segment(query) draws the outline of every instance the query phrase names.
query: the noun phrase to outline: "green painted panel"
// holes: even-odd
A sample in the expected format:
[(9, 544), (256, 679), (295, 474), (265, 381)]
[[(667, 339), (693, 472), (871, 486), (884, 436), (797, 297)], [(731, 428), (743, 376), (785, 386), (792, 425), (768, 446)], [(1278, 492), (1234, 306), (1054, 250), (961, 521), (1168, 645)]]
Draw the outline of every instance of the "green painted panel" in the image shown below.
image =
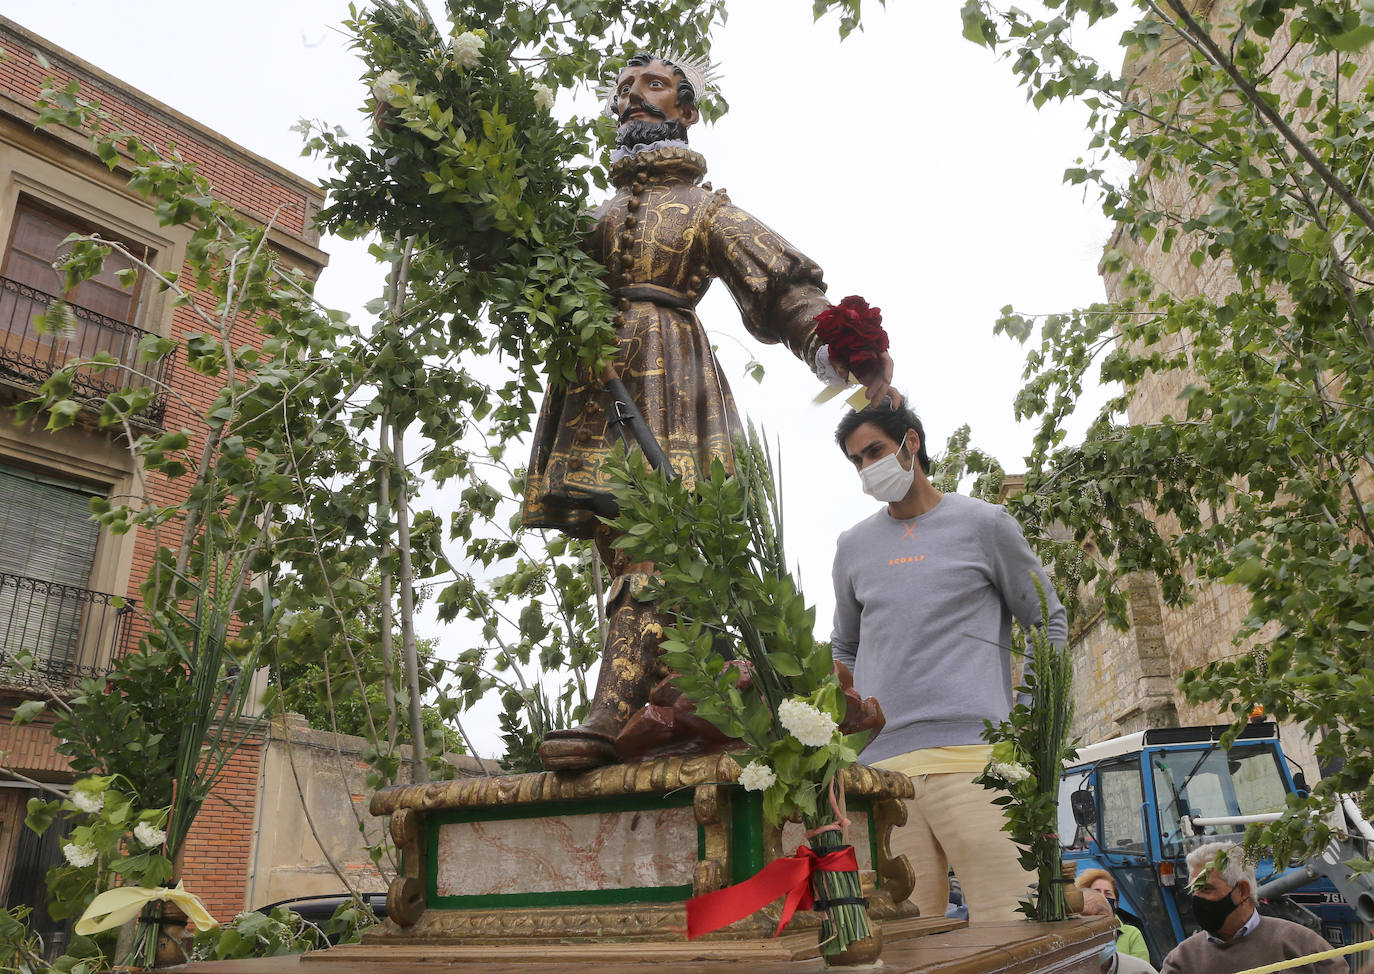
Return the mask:
[[(426, 895), (429, 905), (441, 908), (486, 909), (581, 905), (614, 905), (638, 902), (677, 902), (692, 897), (692, 885), (459, 896), (438, 896), (437, 889), (438, 862), (433, 854), (427, 857)], [(626, 812), (690, 806), (694, 799), (694, 789), (684, 789), (670, 794), (556, 802), (505, 807), (451, 809), (424, 816), (428, 849), (437, 851), (439, 827), (446, 824), (538, 818), (571, 815)], [(764, 868), (762, 795), (735, 787), (731, 791), (730, 883), (739, 883), (748, 879)], [(857, 797), (849, 800), (848, 811), (852, 818), (867, 818), (870, 861), (876, 866), (878, 855), (873, 800)], [(705, 831), (697, 825), (697, 861), (705, 856)]]
[[(580, 815), (630, 812), (691, 806), (694, 800), (694, 789), (687, 788), (669, 794), (553, 802), (529, 805), (452, 809), (426, 814), (424, 823), (428, 849), (425, 890), (427, 906), (456, 909), (524, 908), (581, 905), (614, 905), (641, 902), (683, 902), (694, 894), (692, 883), (675, 886), (448, 896), (439, 895), (437, 889), (439, 831), (442, 825)], [(697, 824), (697, 862), (703, 857), (705, 844), (704, 830)]]
[(763, 868), (763, 802), (761, 793), (747, 791), (742, 788), (732, 789), (732, 823), (730, 853), (730, 871), (732, 884), (747, 880)]
[(430, 905), (442, 908), (480, 909), (525, 908), (583, 905), (614, 905), (644, 902), (676, 902), (688, 900), (693, 894), (693, 886), (689, 883), (682, 886), (596, 890), (584, 890), (536, 893), (495, 894), (441, 897), (434, 894), (430, 898)]

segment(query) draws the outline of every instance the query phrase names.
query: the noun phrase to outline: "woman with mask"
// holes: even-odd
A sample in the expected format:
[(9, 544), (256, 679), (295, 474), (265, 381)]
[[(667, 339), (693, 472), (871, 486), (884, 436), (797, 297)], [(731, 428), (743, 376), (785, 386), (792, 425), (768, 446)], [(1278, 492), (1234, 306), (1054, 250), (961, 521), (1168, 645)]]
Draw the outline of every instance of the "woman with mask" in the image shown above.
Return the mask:
[[(1112, 914), (1116, 915), (1118, 906), (1118, 892), (1116, 883), (1110, 873), (1102, 869), (1090, 869), (1076, 876), (1075, 884), (1078, 888), (1086, 890), (1096, 890), (1103, 894)], [(1116, 946), (1118, 953), (1126, 954), (1148, 962), (1150, 957), (1143, 935), (1139, 929), (1132, 925), (1124, 923), (1118, 916), (1118, 926)]]
[[(1147, 961), (1128, 954), (1120, 952), (1119, 941), (1107, 945), (1098, 955), (1100, 974), (1159, 974)], [(1112, 916), (1115, 908), (1108, 903), (1107, 897), (1095, 888), (1084, 888), (1083, 892), (1084, 900), (1081, 914), (1086, 917), (1091, 916)]]

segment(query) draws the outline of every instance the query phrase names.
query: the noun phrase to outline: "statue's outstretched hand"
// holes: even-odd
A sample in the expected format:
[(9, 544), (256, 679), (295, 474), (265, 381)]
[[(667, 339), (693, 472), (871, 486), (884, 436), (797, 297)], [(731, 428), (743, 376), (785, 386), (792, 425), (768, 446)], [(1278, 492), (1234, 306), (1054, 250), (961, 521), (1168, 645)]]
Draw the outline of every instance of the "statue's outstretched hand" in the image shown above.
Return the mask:
[(894, 368), (891, 356), (885, 351), (880, 354), (880, 362), (872, 371), (865, 375), (855, 375), (866, 386), (866, 395), (871, 405), (879, 404), (886, 398), (891, 408), (896, 409), (901, 405), (902, 399), (901, 395), (891, 384)]

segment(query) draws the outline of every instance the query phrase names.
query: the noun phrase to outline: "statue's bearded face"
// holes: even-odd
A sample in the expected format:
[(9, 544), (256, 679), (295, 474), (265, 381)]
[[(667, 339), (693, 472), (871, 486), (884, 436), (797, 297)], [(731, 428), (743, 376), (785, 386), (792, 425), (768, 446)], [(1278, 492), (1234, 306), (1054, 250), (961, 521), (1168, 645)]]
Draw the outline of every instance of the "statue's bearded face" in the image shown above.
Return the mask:
[(679, 91), (680, 78), (676, 69), (660, 60), (653, 60), (647, 64), (633, 65), (620, 72), (612, 102), (615, 114), (623, 132), (627, 126), (657, 127), (666, 124), (682, 134), (668, 137), (685, 138), (685, 128), (698, 121), (699, 113), (693, 100), (682, 98)]

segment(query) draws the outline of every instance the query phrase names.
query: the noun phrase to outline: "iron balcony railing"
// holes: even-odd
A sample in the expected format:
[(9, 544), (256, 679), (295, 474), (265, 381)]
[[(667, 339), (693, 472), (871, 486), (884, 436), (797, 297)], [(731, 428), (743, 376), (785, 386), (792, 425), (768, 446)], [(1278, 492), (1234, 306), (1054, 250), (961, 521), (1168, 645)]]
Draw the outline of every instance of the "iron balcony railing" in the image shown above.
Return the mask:
[[(126, 654), (130, 647), (133, 604), (116, 596), (34, 578), (0, 572), (0, 684), (39, 688), (75, 688), (83, 677), (104, 675), (110, 669), (110, 662)], [(14, 665), (22, 653), (33, 658), (31, 668)]]
[(72, 360), (93, 358), (99, 352), (109, 353), (122, 367), (101, 369), (79, 368), (72, 379), (76, 396), (96, 403), (124, 388), (159, 390), (138, 418), (151, 426), (161, 426), (166, 410), (165, 382), (169, 375), (171, 356), (152, 362), (144, 361), (138, 347), (147, 332), (77, 305), (65, 304), (72, 314), (64, 327), (50, 327), (41, 335), (33, 322), (60, 298), (19, 282), (0, 276), (0, 376), (28, 385), (40, 385)]

